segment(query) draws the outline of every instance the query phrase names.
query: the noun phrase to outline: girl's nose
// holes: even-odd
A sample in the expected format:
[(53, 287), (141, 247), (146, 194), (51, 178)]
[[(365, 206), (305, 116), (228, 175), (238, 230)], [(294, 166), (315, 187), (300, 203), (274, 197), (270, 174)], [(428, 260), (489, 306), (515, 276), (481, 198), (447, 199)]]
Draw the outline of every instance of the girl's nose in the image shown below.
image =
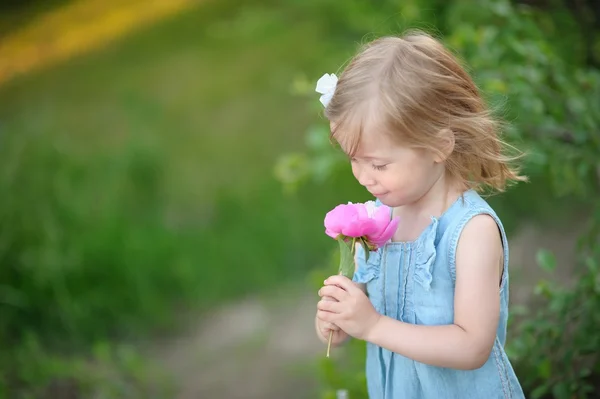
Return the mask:
[(355, 177), (359, 183), (360, 184), (365, 187), (372, 186), (374, 183), (374, 179), (373, 179), (371, 174), (367, 169), (366, 167), (362, 166), (356, 166), (352, 169), (354, 169), (354, 173)]

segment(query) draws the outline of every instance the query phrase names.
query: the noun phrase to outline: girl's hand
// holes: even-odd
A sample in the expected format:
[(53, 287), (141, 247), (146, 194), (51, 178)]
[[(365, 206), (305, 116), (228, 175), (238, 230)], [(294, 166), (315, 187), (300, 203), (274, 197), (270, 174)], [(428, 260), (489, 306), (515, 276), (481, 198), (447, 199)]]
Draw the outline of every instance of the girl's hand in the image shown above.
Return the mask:
[[(336, 332), (340, 330), (340, 328), (333, 323), (326, 321), (325, 321), (320, 318), (319, 318), (319, 314), (316, 315), (319, 320), (318, 327), (321, 334), (323, 338), (327, 340), (329, 336), (330, 331)], [(325, 297), (322, 297), (321, 301), (330, 301), (334, 302), (337, 301), (333, 298), (328, 296), (323, 296)], [(319, 305), (317, 305), (317, 308), (319, 308)]]
[[(332, 345), (336, 346), (342, 343), (348, 338), (348, 334), (341, 330), (338, 326), (333, 323), (323, 320), (319, 316), (321, 311), (317, 311), (317, 329), (320, 336), (321, 342), (327, 343), (329, 339), (330, 332), (333, 332), (332, 339)], [(326, 301), (337, 302), (334, 298), (328, 296), (324, 296), (319, 303), (322, 301)]]
[(331, 297), (336, 301), (326, 300), (319, 300), (317, 317), (321, 320), (332, 323), (348, 334), (356, 338), (365, 340), (372, 328), (379, 320), (381, 316), (374, 308), (365, 293), (349, 279), (343, 276), (335, 275), (328, 278), (325, 282), (325, 286), (319, 290), (320, 297)]

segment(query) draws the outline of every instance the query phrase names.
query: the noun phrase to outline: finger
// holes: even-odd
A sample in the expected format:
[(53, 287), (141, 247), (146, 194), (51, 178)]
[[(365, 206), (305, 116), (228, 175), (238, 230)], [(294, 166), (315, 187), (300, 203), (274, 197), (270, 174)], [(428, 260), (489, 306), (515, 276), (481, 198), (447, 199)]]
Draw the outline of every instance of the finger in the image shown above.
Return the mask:
[(325, 294), (322, 290), (326, 287), (321, 287), (321, 289), (319, 289), (318, 294), (321, 298), (327, 300), (331, 300), (335, 301), (336, 299), (326, 294), (327, 291), (325, 291)]
[(332, 297), (327, 295), (323, 295), (321, 291), (320, 289), (318, 293), (322, 300), (336, 301), (336, 299)]
[(336, 301), (342, 301), (348, 297), (348, 293), (346, 291), (339, 287), (335, 285), (327, 285), (329, 286), (322, 287), (320, 291), (321, 292), (323, 296), (327, 296), (332, 298)]
[(318, 310), (323, 311), (335, 313), (340, 313), (343, 307), (344, 306), (340, 303), (336, 301), (324, 301), (322, 300), (318, 302), (317, 307)]
[(331, 330), (332, 331), (339, 331), (340, 329), (336, 324), (328, 322), (322, 322), (321, 325), (321, 330), (327, 332)]
[(326, 311), (318, 310), (317, 313), (317, 319), (318, 317), (321, 321), (326, 322), (333, 323), (336, 315), (337, 314)]
[(326, 286), (333, 286), (331, 285), (337, 286), (350, 293), (357, 289), (353, 282), (348, 278), (344, 276), (340, 275), (335, 275), (330, 277), (324, 282)]

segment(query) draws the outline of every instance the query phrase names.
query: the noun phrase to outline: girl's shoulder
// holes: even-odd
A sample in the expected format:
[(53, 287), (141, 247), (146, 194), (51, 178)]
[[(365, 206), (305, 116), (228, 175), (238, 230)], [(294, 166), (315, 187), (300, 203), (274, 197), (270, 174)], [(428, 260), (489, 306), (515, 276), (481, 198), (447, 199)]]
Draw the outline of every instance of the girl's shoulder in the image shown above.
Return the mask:
[[(500, 218), (489, 203), (480, 195), (475, 191), (471, 190), (464, 193), (440, 220), (437, 233), (437, 245), (438, 249), (443, 249), (450, 266), (452, 277), (455, 278), (455, 267), (457, 250), (460, 238), (467, 225), (475, 218), (481, 215), (486, 215), (494, 221), (500, 233), (500, 237), (504, 250), (505, 264), (508, 260), (508, 242), (504, 227)], [(478, 223), (477, 226), (483, 226), (480, 228), (489, 228), (491, 223)]]
[(450, 240), (452, 245), (456, 245), (459, 237), (465, 226), (475, 217), (481, 215), (487, 215), (495, 221), (503, 236), (504, 234), (504, 227), (498, 215), (492, 207), (480, 194), (473, 190), (470, 190), (463, 193), (439, 219), (438, 234), (438, 239), (444, 237)]
[(440, 222), (445, 226), (451, 225), (467, 221), (473, 217), (482, 214), (488, 214), (499, 221), (498, 216), (492, 207), (480, 194), (473, 190), (470, 190), (463, 193), (454, 203), (442, 216)]

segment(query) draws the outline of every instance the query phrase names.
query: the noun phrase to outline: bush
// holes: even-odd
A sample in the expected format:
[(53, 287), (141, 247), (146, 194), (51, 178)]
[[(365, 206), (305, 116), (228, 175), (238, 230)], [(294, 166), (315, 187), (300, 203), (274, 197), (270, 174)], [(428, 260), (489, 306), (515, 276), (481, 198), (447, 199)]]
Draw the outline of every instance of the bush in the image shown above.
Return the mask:
[[(595, 381), (600, 377), (600, 320), (597, 310), (600, 305), (600, 234), (600, 72), (594, 65), (589, 46), (580, 45), (594, 39), (582, 36), (591, 29), (596, 29), (594, 37), (598, 38), (598, 27), (584, 26), (559, 2), (549, 2), (542, 10), (501, 0), (488, 0), (476, 7), (469, 1), (456, 0), (444, 3), (402, 2), (403, 27), (436, 25), (442, 32), (443, 40), (465, 59), (490, 103), (510, 124), (506, 132), (508, 141), (527, 151), (525, 171), (533, 180), (534, 191), (526, 186), (514, 188), (503, 197), (491, 199), (513, 227), (523, 214), (555, 215), (576, 204), (593, 213), (587, 234), (581, 237), (574, 283), (569, 287), (543, 280), (534, 289), (537, 300), (527, 309), (511, 309), (511, 336), (507, 349), (528, 397), (563, 399), (597, 397), (591, 395), (600, 391)], [(327, 142), (327, 126), (319, 124), (307, 132), (307, 153), (281, 157), (280, 164), (288, 167), (283, 183), (291, 187), (301, 181), (321, 181), (340, 178), (340, 173), (348, 173), (342, 159)], [(351, 398), (366, 397), (362, 372), (364, 351), (362, 346), (352, 344), (339, 362), (322, 361), (323, 397), (332, 398), (336, 389), (347, 388)], [(555, 262), (551, 252), (541, 251), (538, 258), (541, 267), (552, 271)], [(418, 22), (405, 20), (407, 14), (415, 16)], [(361, 23), (355, 23), (347, 30), (354, 32)], [(424, 20), (424, 16), (435, 14), (436, 20)], [(317, 103), (311, 86), (310, 101)], [(382, 33), (397, 33), (394, 28)], [(428, 9), (428, 14), (420, 13), (420, 9)]]

